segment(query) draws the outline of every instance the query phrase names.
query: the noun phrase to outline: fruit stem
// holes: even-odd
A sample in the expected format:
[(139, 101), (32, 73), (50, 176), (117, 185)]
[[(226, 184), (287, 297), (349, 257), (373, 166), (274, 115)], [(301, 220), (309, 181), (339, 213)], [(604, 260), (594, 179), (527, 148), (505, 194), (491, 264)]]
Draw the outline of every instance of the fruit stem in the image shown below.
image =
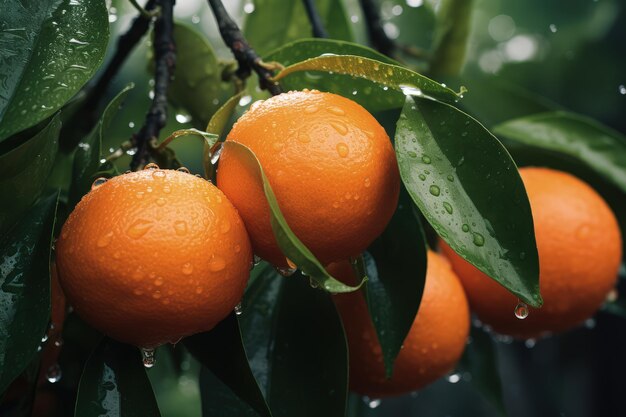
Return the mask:
[(250, 45), (237, 25), (227, 12), (221, 0), (208, 0), (217, 22), (221, 36), (224, 42), (230, 49), (238, 63), (238, 68), (236, 72), (236, 76), (243, 80), (249, 77), (253, 69), (259, 77), (260, 88), (268, 90), (273, 95), (277, 95), (282, 93), (282, 89), (278, 83), (272, 79), (273, 73), (264, 66), (262, 60)]
[(144, 165), (149, 161), (152, 146), (157, 140), (160, 130), (165, 126), (167, 119), (167, 90), (174, 73), (176, 58), (176, 51), (173, 34), (173, 7), (176, 0), (157, 0), (157, 4), (161, 9), (161, 13), (156, 19), (154, 29), (154, 45), (155, 64), (154, 77), (155, 81), (154, 94), (150, 108), (146, 116), (144, 124), (138, 133), (131, 139), (137, 150), (131, 162), (131, 169), (135, 170)]
[(307, 15), (312, 27), (313, 36), (317, 38), (328, 38), (329, 36), (324, 26), (324, 24), (318, 11), (314, 0), (303, 0)]

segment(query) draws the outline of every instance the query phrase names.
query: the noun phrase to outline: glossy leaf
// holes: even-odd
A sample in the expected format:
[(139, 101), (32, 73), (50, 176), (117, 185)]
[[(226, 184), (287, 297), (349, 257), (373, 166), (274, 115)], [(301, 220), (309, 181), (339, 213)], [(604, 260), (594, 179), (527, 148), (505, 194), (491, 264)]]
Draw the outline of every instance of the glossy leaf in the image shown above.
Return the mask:
[(18, 132), (35, 125), (56, 112), (91, 78), (102, 62), (106, 50), (109, 34), (108, 14), (104, 0), (86, 0), (79, 2), (71, 0), (25, 2), (17, 0), (3, 1), (0, 17), (0, 84), (0, 142)]
[(172, 102), (188, 111), (195, 126), (199, 128), (205, 126), (219, 106), (220, 99), (229, 86), (222, 82), (222, 68), (207, 38), (195, 29), (183, 24), (174, 24), (174, 37), (176, 41), (177, 59), (174, 78), (168, 89), (168, 97)]
[(434, 229), (457, 253), (530, 305), (539, 307), (542, 303), (538, 279), (539, 267), (530, 206), (524, 187), (514, 162), (499, 141), (474, 119), (450, 105), (430, 100), (417, 100), (408, 96), (397, 126), (395, 146), (402, 179), (410, 195)]
[[(323, 91), (329, 91), (349, 97), (363, 105), (371, 111), (377, 111), (402, 107), (404, 100), (403, 91), (419, 91), (423, 94), (445, 102), (454, 102), (460, 97), (454, 91), (424, 76), (403, 67), (360, 56), (348, 55), (328, 55), (308, 59), (289, 66), (277, 74), (275, 78), (291, 88), (316, 88)], [(305, 72), (305, 76), (298, 81), (306, 83), (302, 85), (288, 84), (290, 75)], [(347, 75), (349, 79), (337, 75)], [(310, 82), (319, 79), (317, 84)]]
[(243, 93), (240, 93), (233, 96), (226, 101), (213, 115), (207, 124), (206, 131), (216, 135), (221, 136), (231, 118), (234, 113), (235, 109), (241, 98)]
[(52, 169), (58, 149), (58, 140), (61, 124), (59, 114), (55, 114), (44, 128), (24, 143), (0, 156), (0, 195), (5, 196), (0, 206), (0, 233), (4, 234), (24, 213), (39, 196), (43, 190), (47, 179)]
[(69, 206), (72, 207), (89, 191), (94, 180), (94, 174), (101, 170), (102, 144), (103, 137), (112, 121), (122, 105), (129, 91), (133, 89), (135, 85), (131, 84), (127, 86), (110, 101), (98, 123), (79, 145), (74, 154), (72, 178), (72, 183), (69, 196)]
[(108, 417), (159, 417), (160, 413), (138, 349), (129, 345), (122, 344), (104, 337), (87, 362), (81, 378), (76, 402), (75, 415), (83, 417), (99, 417), (104, 415)]
[[(234, 312), (218, 324), (215, 328), (210, 331), (194, 335), (185, 339), (184, 343), (188, 350), (205, 366), (238, 396), (257, 412), (261, 416), (272, 416), (268, 406), (250, 368), (244, 347), (238, 321)], [(215, 403), (216, 407), (221, 405)]]
[(394, 362), (413, 323), (419, 307), (424, 287), (427, 263), (425, 237), (421, 225), (413, 213), (413, 202), (405, 191), (403, 191), (397, 210), (381, 236), (373, 242), (364, 256), (367, 277), (366, 290), (368, 307), (382, 350), (387, 376), (392, 376)]
[(502, 415), (506, 415), (506, 411), (503, 399), (502, 384), (498, 369), (497, 353), (494, 347), (494, 341), (490, 335), (480, 328), (472, 326), (470, 335), (471, 341), (466, 347), (462, 357), (458, 365), (458, 369), (463, 372), (468, 372), (471, 376), (471, 383)]
[[(303, 38), (313, 37), (311, 25), (307, 17), (302, 1), (266, 0), (255, 4), (254, 11), (246, 16), (245, 29), (246, 38), (252, 41), (252, 45), (259, 54), (264, 55), (269, 51), (287, 43)], [(315, 4), (330, 38), (350, 41), (353, 37), (342, 0), (316, 0)], [(268, 24), (268, 22), (281, 22), (281, 24)]]
[(548, 112), (511, 120), (495, 126), (493, 130), (497, 134), (529, 146), (537, 147), (565, 154), (587, 165), (607, 180), (626, 192), (626, 136), (601, 124), (592, 119), (571, 113), (563, 112)]
[(356, 288), (344, 284), (330, 275), (315, 257), (311, 251), (299, 240), (291, 230), (281, 212), (270, 184), (258, 160), (252, 151), (244, 145), (233, 141), (226, 141), (223, 146), (229, 148), (231, 152), (236, 152), (245, 169), (250, 170), (251, 174), (257, 177), (259, 182), (263, 189), (270, 208), (272, 230), (281, 249), (288, 259), (295, 263), (305, 274), (318, 283), (321, 288), (334, 293), (351, 292), (361, 287), (362, 281)]
[(35, 355), (47, 328), (50, 315), (50, 256), (56, 206), (58, 197), (56, 193), (42, 199), (6, 234), (0, 238), (0, 303), (2, 310), (0, 317), (0, 393), (4, 392), (9, 385), (27, 366)]
[(272, 367), (269, 402), (276, 417), (311, 416), (341, 417), (345, 415), (347, 395), (348, 371), (348, 355), (344, 331), (330, 294), (310, 288), (307, 278), (298, 273), (285, 281), (281, 292), (275, 325), (274, 348), (272, 354)]

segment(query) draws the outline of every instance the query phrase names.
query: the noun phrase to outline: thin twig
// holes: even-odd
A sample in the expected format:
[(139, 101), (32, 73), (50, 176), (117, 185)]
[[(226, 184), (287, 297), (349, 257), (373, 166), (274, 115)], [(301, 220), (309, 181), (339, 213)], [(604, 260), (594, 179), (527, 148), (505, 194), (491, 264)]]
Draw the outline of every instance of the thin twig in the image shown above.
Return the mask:
[(360, 0), (360, 4), (364, 15), (369, 38), (374, 48), (383, 54), (390, 56), (395, 52), (396, 48), (395, 42), (389, 38), (385, 32), (379, 10), (379, 6), (376, 0)]
[(167, 89), (174, 74), (176, 55), (173, 33), (173, 7), (176, 0), (157, 0), (157, 4), (161, 9), (161, 13), (155, 23), (154, 32), (155, 76), (154, 96), (143, 126), (140, 130), (131, 140), (137, 149), (131, 162), (131, 169), (135, 170), (149, 161), (152, 145), (157, 140), (160, 130), (165, 126), (167, 119)]
[(303, 0), (307, 15), (312, 26), (313, 36), (317, 38), (328, 38), (329, 36), (326, 30), (323, 22), (320, 15), (315, 3), (315, 0)]
[(266, 89), (273, 95), (281, 94), (282, 90), (279, 84), (272, 79), (274, 73), (269, 66), (264, 64), (253, 48), (248, 43), (243, 34), (237, 25), (227, 12), (221, 0), (207, 0), (217, 21), (221, 36), (225, 44), (230, 48), (238, 63), (238, 68), (236, 72), (237, 77), (243, 80), (250, 76), (252, 69), (258, 74), (261, 89)]

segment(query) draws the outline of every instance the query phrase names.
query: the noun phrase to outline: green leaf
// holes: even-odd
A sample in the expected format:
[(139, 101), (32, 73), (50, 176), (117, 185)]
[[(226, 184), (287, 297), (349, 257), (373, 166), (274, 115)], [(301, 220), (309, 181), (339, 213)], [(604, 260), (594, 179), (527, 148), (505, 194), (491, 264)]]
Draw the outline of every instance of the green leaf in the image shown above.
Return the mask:
[(92, 416), (123, 417), (159, 417), (160, 414), (153, 391), (143, 366), (141, 356), (136, 348), (129, 345), (122, 344), (104, 337), (87, 362), (81, 378), (77, 396), (75, 411), (75, 416), (88, 417)]
[(619, 133), (589, 118), (566, 112), (548, 112), (510, 120), (494, 127), (494, 132), (507, 138), (527, 145), (565, 154), (587, 165), (608, 181), (626, 192), (626, 137)]
[(431, 59), (430, 70), (431, 73), (441, 75), (456, 75), (460, 73), (465, 62), (466, 51), (471, 29), (472, 15), (474, 0), (444, 0), (440, 10), (437, 14), (437, 22), (434, 51)]
[(539, 288), (539, 267), (530, 206), (523, 184), (513, 160), (497, 139), (473, 118), (449, 105), (430, 100), (416, 101), (408, 95), (397, 126), (395, 146), (401, 177), (412, 198), (438, 234), (460, 255), (530, 305), (538, 307), (542, 304)]
[(236, 107), (242, 96), (244, 92), (240, 92), (227, 100), (213, 115), (207, 125), (206, 132), (221, 136), (223, 132), (235, 111)]
[[(385, 110), (402, 107), (404, 100), (403, 91), (418, 92), (445, 102), (455, 102), (461, 96), (450, 89), (424, 76), (403, 67), (360, 56), (348, 55), (323, 55), (290, 65), (276, 75), (275, 79), (281, 81), (289, 89), (317, 88), (322, 91), (330, 91), (353, 99), (371, 111)], [(289, 76), (303, 72), (305, 76), (291, 82)]]
[(228, 85), (222, 82), (222, 69), (211, 45), (203, 34), (189, 26), (177, 23), (174, 27), (174, 37), (176, 41), (177, 59), (174, 79), (168, 89), (168, 98), (175, 104), (187, 110), (192, 117), (193, 123), (198, 127), (205, 127), (213, 114), (218, 108), (220, 100)]
[(275, 325), (275, 331), (269, 401), (276, 417), (310, 416), (341, 417), (345, 415), (347, 395), (348, 371), (348, 355), (344, 331), (330, 294), (310, 289), (306, 278), (299, 274), (285, 280), (280, 296)]
[(202, 416), (207, 417), (259, 417), (259, 414), (245, 402), (244, 402), (226, 385), (215, 375), (205, 367), (202, 367), (200, 371), (199, 385), (200, 391), (202, 410)]
[(58, 149), (58, 139), (61, 126), (60, 116), (56, 113), (44, 128), (24, 143), (0, 156), (0, 193), (3, 197), (3, 202), (0, 206), (0, 233), (4, 234), (8, 228), (12, 227), (14, 224), (40, 195), (52, 170)]
[[(184, 340), (185, 347), (205, 366), (238, 396), (257, 412), (261, 416), (272, 416), (268, 406), (250, 368), (244, 347), (238, 321), (234, 314), (231, 314), (210, 331), (194, 335)], [(220, 407), (221, 403), (211, 405), (205, 404), (205, 407)]]
[(506, 415), (506, 409), (503, 399), (502, 384), (498, 370), (497, 355), (494, 346), (494, 342), (491, 336), (483, 330), (477, 327), (472, 326), (470, 335), (471, 341), (466, 347), (462, 357), (458, 365), (458, 369), (463, 372), (468, 372), (471, 376), (471, 384), (498, 410), (501, 415)]
[(42, 199), (6, 234), (0, 239), (0, 303), (2, 310), (0, 317), (0, 393), (4, 392), (13, 380), (24, 371), (29, 363), (36, 354), (42, 338), (46, 331), (50, 315), (50, 259), (53, 229), (58, 196), (56, 193)]
[[(282, 0), (263, 0), (254, 3), (255, 7), (254, 11), (246, 17), (244, 29), (246, 38), (251, 40), (253, 48), (262, 56), (269, 51), (287, 43), (300, 39), (312, 37), (312, 28), (303, 5), (302, 1)], [(341, 0), (316, 0), (315, 4), (330, 38), (349, 41), (353, 38), (345, 9)], [(268, 24), (268, 22), (281, 22), (281, 24)]]
[(94, 174), (102, 170), (100, 160), (102, 156), (102, 140), (113, 119), (118, 112), (124, 101), (129, 91), (135, 87), (132, 83), (127, 86), (110, 101), (98, 123), (87, 136), (79, 145), (74, 154), (72, 180), (69, 196), (69, 207), (74, 207), (82, 197), (89, 191), (94, 180)]
[(109, 35), (108, 14), (104, 0), (86, 0), (79, 2), (71, 0), (22, 1), (16, 0), (5, 0), (1, 7), (3, 11), (0, 17), (0, 85), (0, 142), (20, 131), (35, 125), (53, 114), (71, 98), (93, 75), (103, 61)]
[(359, 288), (363, 282), (356, 287), (352, 287), (344, 284), (330, 275), (311, 252), (295, 235), (291, 230), (281, 212), (270, 184), (255, 154), (246, 146), (233, 141), (225, 141), (224, 147), (237, 154), (237, 158), (242, 162), (244, 169), (250, 170), (251, 174), (256, 176), (263, 189), (270, 208), (272, 229), (280, 248), (287, 258), (293, 262), (308, 276), (317, 282), (319, 286), (327, 291), (335, 293), (351, 292)]
[(364, 254), (366, 271), (368, 279), (366, 289), (368, 307), (382, 350), (387, 376), (391, 378), (394, 362), (413, 323), (421, 301), (425, 281), (427, 261), (425, 238), (421, 225), (413, 213), (413, 202), (403, 189), (397, 210), (383, 233), (368, 249), (370, 254)]

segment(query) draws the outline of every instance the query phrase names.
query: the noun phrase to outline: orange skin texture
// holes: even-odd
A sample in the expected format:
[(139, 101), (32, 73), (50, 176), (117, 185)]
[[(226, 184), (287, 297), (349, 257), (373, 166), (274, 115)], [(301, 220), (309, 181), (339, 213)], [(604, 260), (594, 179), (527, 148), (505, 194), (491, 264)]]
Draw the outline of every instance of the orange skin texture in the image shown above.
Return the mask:
[(146, 348), (154, 347), (168, 342), (173, 343), (186, 336), (211, 329), (230, 312), (241, 299), (248, 279), (252, 256), (251, 248), (244, 225), (236, 210), (221, 191), (207, 181), (190, 174), (171, 170), (147, 170), (115, 177), (85, 195), (66, 221), (57, 244), (57, 264), (60, 281), (69, 302), (84, 320), (100, 331), (120, 341)]
[(518, 299), (458, 255), (441, 240), (441, 248), (461, 280), (468, 296), (472, 308), (481, 320), (498, 332), (520, 338), (537, 338), (548, 332), (556, 333), (571, 329), (592, 316), (601, 306), (615, 285), (622, 256), (622, 239), (615, 216), (601, 196), (581, 180), (567, 173), (545, 168), (520, 168), (520, 173), (528, 195), (533, 216), (540, 268), (540, 291), (544, 301), (543, 307), (539, 309), (529, 308), (529, 316), (523, 320), (515, 318), (514, 311)]
[[(446, 259), (429, 250), (425, 287), (422, 300), (417, 315), (395, 362), (392, 378), (386, 379), (382, 353), (374, 326), (371, 321), (365, 300), (361, 292), (336, 295), (334, 300), (343, 322), (348, 342), (350, 366), (350, 389), (362, 395), (378, 398), (399, 395), (420, 389), (436, 380), (452, 370), (464, 351), (470, 327), (469, 307), (463, 288)], [(349, 283), (356, 282), (348, 260), (329, 265), (328, 270), (332, 275)]]
[[(338, 95), (306, 90), (278, 95), (262, 102), (257, 102), (236, 122), (226, 141), (236, 141), (249, 147), (257, 156), (273, 189), (282, 212), (292, 230), (323, 264), (358, 255), (382, 232), (396, 209), (399, 191), (399, 173), (392, 145), (383, 127), (361, 105)], [(271, 228), (269, 207), (261, 186), (252, 172), (226, 147), (221, 154), (217, 176), (217, 184), (239, 210), (248, 230), (255, 253), (276, 266), (286, 266), (287, 262), (275, 239)]]

